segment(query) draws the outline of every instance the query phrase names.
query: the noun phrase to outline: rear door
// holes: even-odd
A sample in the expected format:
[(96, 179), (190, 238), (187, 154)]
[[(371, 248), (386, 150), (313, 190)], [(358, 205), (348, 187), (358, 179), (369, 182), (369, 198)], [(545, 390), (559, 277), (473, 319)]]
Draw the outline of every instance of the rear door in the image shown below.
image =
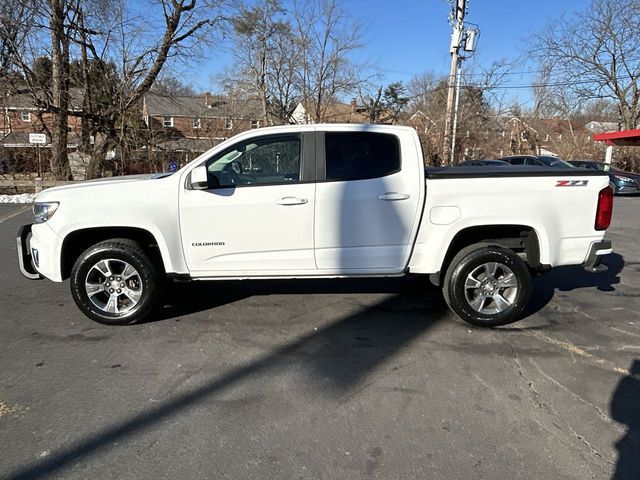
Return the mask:
[(369, 128), (346, 132), (330, 130), (318, 133), (316, 143), (319, 147), (316, 154), (319, 168), (317, 174), (315, 228), (314, 238), (316, 263), (320, 273), (401, 273), (408, 263), (411, 247), (417, 231), (419, 210), (422, 206), (424, 188), (420, 185), (424, 178), (419, 169), (423, 168), (420, 155), (411, 135), (397, 135)]

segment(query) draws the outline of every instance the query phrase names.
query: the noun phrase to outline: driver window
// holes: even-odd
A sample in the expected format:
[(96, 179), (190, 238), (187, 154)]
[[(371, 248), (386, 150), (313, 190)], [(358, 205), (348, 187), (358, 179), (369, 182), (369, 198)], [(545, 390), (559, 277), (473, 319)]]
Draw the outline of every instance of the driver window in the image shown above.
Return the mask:
[(280, 135), (252, 139), (235, 145), (208, 160), (206, 164), (209, 175), (210, 185), (214, 185), (219, 188), (247, 185), (261, 185), (291, 183), (300, 182), (301, 154), (301, 143), (299, 135)]

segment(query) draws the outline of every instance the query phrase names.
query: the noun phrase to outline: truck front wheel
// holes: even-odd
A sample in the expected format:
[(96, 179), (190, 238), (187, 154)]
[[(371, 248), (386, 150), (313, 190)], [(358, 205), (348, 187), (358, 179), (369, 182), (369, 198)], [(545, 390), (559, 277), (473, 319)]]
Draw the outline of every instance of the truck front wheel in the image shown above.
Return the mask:
[(462, 250), (455, 256), (447, 270), (443, 284), (443, 294), (448, 305), (460, 318), (471, 324), (488, 327), (508, 324), (518, 319), (530, 298), (532, 290), (531, 278), (525, 262), (513, 251), (496, 245), (476, 244)]
[(127, 239), (112, 239), (95, 244), (80, 255), (72, 269), (70, 281), (71, 293), (76, 304), (85, 315), (99, 323), (111, 325), (125, 325), (134, 323), (143, 319), (155, 308), (158, 300), (159, 277), (156, 268), (137, 242)]

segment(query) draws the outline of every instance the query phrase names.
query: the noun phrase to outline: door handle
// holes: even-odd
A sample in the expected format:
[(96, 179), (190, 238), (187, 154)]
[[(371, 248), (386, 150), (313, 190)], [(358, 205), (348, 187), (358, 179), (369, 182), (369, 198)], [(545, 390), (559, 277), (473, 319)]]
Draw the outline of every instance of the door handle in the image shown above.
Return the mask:
[(410, 198), (410, 194), (394, 192), (386, 192), (386, 193), (378, 196), (379, 201), (380, 200), (387, 201), (394, 201), (405, 200)]
[(285, 206), (300, 205), (308, 203), (308, 200), (306, 199), (294, 197), (284, 197), (280, 199), (275, 201), (276, 204)]

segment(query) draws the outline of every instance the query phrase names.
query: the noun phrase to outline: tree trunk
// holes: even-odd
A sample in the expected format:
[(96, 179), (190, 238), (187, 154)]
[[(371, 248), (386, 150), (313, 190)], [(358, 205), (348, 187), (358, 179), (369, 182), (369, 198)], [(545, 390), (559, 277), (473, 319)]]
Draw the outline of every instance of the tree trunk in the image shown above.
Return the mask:
[(91, 148), (90, 143), (90, 137), (93, 132), (92, 123), (90, 115), (93, 115), (90, 77), (89, 76), (89, 64), (87, 52), (87, 37), (84, 22), (84, 16), (83, 12), (79, 12), (79, 17), (81, 41), (81, 57), (82, 79), (83, 103), (82, 102), (83, 115), (81, 119), (81, 138), (82, 150), (84, 153), (89, 152)]
[(65, 33), (64, 25), (66, 0), (49, 0), (50, 10), (50, 23), (52, 47), (52, 92), (53, 108), (51, 164), (52, 172), (56, 180), (70, 180), (71, 176), (67, 150), (68, 136), (69, 79), (69, 40)]
[(106, 155), (109, 149), (109, 144), (108, 135), (102, 133), (96, 132), (95, 137), (95, 141), (92, 149), (91, 150), (91, 156), (87, 170), (86, 179), (93, 179), (101, 177), (103, 173)]

